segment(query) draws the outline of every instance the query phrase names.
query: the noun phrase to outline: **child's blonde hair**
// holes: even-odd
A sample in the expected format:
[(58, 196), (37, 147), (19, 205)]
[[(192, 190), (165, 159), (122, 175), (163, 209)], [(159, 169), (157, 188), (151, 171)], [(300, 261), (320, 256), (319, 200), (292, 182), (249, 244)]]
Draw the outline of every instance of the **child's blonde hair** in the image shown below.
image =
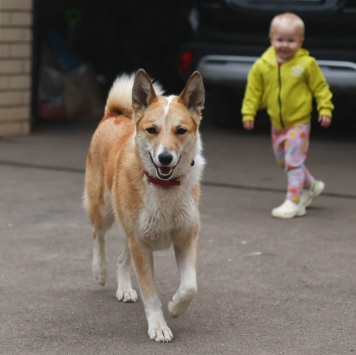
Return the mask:
[(272, 20), (270, 26), (270, 35), (272, 35), (275, 28), (285, 28), (298, 32), (298, 34), (304, 37), (305, 27), (303, 20), (298, 16), (293, 13), (287, 12), (275, 16)]

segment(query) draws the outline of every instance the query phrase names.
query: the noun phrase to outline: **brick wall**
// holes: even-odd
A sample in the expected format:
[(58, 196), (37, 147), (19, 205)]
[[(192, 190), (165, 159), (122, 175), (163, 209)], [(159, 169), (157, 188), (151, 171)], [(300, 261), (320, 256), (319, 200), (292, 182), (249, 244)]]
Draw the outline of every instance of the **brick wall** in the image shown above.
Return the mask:
[(31, 126), (30, 116), (31, 82), (31, 59), (32, 25), (32, 0), (0, 0), (0, 136), (19, 135), (29, 134)]

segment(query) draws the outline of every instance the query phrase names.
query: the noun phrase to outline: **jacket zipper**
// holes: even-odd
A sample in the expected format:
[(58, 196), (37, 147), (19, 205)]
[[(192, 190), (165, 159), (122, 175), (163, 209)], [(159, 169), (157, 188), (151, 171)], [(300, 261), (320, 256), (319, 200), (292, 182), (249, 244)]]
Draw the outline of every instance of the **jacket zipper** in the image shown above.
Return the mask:
[(279, 115), (280, 123), (283, 129), (285, 128), (284, 121), (283, 123), (282, 111), (282, 107), (281, 92), (282, 88), (281, 71), (281, 67), (282, 66), (278, 65), (278, 76), (279, 90), (278, 95), (279, 111)]

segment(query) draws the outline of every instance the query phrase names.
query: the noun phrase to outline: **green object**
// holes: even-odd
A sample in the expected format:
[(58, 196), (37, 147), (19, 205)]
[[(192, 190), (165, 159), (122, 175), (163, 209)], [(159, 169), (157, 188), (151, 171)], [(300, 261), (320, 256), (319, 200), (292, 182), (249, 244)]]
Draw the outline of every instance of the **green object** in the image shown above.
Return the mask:
[(72, 9), (68, 9), (65, 13), (65, 20), (69, 27), (69, 28), (73, 28), (81, 21), (82, 17), (82, 13), (79, 9), (73, 8)]

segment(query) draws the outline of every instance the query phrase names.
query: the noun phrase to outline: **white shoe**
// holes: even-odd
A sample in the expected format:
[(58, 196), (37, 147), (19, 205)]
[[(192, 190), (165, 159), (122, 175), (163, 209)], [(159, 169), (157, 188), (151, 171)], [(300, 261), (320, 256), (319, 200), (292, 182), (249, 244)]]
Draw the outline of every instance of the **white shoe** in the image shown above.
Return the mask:
[(271, 213), (273, 217), (287, 219), (292, 218), (298, 216), (302, 216), (306, 214), (306, 211), (304, 207), (299, 204), (296, 204), (290, 200), (285, 200), (280, 206), (273, 209)]
[(302, 206), (305, 208), (309, 206), (315, 198), (319, 196), (324, 190), (325, 186), (324, 182), (316, 180), (315, 181), (310, 189), (311, 190), (304, 190), (301, 197), (300, 204)]

